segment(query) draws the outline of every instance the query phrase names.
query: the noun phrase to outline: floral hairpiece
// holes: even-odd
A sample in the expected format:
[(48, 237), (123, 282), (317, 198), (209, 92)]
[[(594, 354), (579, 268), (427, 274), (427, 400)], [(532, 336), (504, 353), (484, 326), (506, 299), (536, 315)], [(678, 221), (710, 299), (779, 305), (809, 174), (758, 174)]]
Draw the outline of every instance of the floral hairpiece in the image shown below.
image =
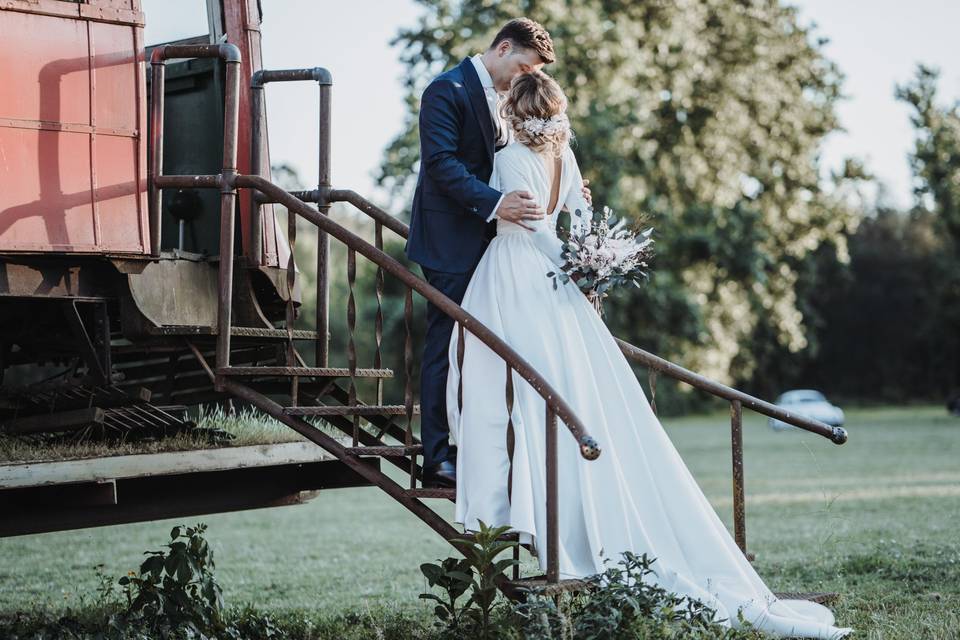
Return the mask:
[(566, 114), (560, 113), (554, 115), (547, 119), (543, 119), (535, 117), (528, 117), (520, 122), (521, 129), (532, 135), (550, 136), (568, 130), (570, 125)]

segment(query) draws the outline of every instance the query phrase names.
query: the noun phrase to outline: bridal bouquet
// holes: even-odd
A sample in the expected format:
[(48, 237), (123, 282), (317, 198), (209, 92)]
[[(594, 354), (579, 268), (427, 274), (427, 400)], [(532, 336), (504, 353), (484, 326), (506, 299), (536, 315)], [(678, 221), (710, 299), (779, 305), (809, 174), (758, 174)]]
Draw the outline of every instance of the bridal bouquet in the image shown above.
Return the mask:
[(551, 271), (545, 274), (552, 279), (555, 290), (559, 282), (566, 283), (572, 279), (593, 304), (598, 313), (602, 314), (602, 301), (610, 288), (629, 283), (639, 287), (641, 278), (648, 278), (647, 261), (652, 255), (653, 227), (637, 233), (625, 227), (626, 220), (619, 218), (605, 205), (601, 211), (582, 211), (578, 209), (572, 214), (580, 218), (590, 215), (589, 224), (571, 225), (571, 231), (561, 235), (561, 257), (563, 264), (559, 272)]

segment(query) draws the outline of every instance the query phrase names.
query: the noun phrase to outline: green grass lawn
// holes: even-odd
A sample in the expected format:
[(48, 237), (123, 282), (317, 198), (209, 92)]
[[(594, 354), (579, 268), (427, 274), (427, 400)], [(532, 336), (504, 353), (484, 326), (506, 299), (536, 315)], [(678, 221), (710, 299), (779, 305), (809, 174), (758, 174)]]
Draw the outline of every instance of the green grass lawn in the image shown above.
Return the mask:
[[(849, 442), (839, 447), (820, 437), (800, 432), (773, 432), (759, 415), (744, 412), (744, 444), (748, 548), (758, 556), (755, 565), (770, 587), (779, 591), (837, 591), (843, 596), (833, 607), (840, 625), (856, 627), (858, 638), (960, 638), (960, 419), (948, 417), (940, 406), (848, 410)], [(436, 535), (374, 488), (328, 491), (307, 505), (202, 517), (216, 553), (218, 575), (228, 604), (254, 603), (260, 608), (334, 615), (348, 611), (401, 609), (429, 615), (429, 609), (416, 599), (424, 586), (418, 564), (450, 555), (450, 549)], [(97, 583), (94, 566), (103, 563), (106, 574), (118, 576), (138, 566), (144, 550), (160, 548), (176, 520), (0, 539), (0, 612), (42, 608), (60, 610), (92, 598)], [(727, 414), (664, 419), (664, 426), (725, 523), (731, 524), (730, 442)]]

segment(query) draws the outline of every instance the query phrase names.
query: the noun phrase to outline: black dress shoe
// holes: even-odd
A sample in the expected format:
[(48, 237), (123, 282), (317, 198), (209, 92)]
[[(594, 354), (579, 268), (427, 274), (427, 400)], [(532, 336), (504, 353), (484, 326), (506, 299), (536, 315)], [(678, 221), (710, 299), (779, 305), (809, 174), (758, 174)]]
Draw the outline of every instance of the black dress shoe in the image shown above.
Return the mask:
[(451, 488), (456, 486), (456, 466), (450, 461), (446, 460), (430, 467), (425, 467), (423, 473), (423, 481), (422, 483), (425, 488)]

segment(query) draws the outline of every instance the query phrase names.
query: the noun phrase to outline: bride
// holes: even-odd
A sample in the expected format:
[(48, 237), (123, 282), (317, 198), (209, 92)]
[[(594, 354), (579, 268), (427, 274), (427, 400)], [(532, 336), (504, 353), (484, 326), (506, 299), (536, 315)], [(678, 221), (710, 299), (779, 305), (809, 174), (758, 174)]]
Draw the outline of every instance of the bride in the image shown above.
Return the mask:
[[(731, 626), (739, 626), (738, 612), (757, 629), (779, 636), (839, 638), (852, 630), (834, 627), (834, 615), (825, 606), (804, 600), (778, 600), (748, 562), (701, 491), (651, 409), (634, 374), (603, 321), (574, 282), (554, 286), (545, 273), (558, 270), (562, 245), (556, 234), (556, 216), (562, 208), (586, 211), (589, 207), (581, 192), (582, 177), (571, 147), (565, 97), (554, 79), (539, 71), (516, 77), (501, 112), (514, 131), (516, 140), (496, 154), (490, 185), (503, 192), (529, 191), (548, 214), (528, 228), (498, 219), (497, 233), (476, 268), (461, 305), (509, 344), (559, 392), (600, 443), (604, 454), (593, 463), (580, 458), (577, 443), (561, 429), (558, 448), (559, 486), (559, 569), (562, 578), (578, 578), (604, 571), (603, 558), (618, 561), (623, 550), (654, 557), (655, 582), (667, 590), (704, 602)], [(545, 407), (543, 399), (520, 377), (514, 374), (513, 420), (515, 436), (511, 486), (506, 440), (505, 365), (501, 359), (466, 331), (462, 371), (457, 365), (458, 331), (454, 330), (450, 344), (447, 401), (450, 428), (458, 444), (456, 520), (470, 530), (479, 529), (478, 520), (495, 526), (509, 525), (537, 549), (542, 569), (546, 567)], [(462, 379), (462, 409), (458, 408), (458, 387)]]

